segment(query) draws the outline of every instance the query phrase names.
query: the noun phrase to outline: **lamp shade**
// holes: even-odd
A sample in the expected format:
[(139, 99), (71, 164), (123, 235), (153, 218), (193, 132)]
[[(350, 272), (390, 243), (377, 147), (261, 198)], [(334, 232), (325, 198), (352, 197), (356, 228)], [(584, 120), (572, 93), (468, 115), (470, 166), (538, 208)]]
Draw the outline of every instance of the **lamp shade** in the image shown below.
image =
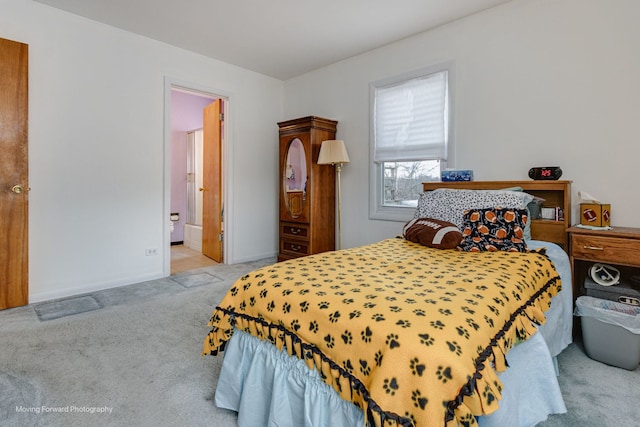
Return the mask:
[(325, 164), (341, 164), (350, 162), (345, 145), (343, 140), (326, 140), (322, 142), (322, 143), (317, 163), (322, 165)]

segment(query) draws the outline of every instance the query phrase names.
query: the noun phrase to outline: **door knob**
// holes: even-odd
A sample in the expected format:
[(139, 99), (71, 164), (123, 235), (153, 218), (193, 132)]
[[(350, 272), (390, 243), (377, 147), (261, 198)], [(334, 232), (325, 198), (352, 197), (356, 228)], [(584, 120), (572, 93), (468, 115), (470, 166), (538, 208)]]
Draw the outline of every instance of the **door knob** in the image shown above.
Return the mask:
[(19, 194), (23, 192), (23, 187), (20, 185), (14, 185), (11, 189), (11, 191), (17, 194)]
[(201, 187), (199, 189), (200, 192), (205, 191), (208, 189)]

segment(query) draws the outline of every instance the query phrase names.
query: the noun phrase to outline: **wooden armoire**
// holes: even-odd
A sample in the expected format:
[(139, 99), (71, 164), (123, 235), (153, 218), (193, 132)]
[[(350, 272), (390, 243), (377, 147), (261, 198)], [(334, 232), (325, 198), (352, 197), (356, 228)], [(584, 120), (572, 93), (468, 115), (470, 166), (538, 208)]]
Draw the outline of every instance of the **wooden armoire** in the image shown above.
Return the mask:
[(335, 139), (337, 121), (313, 116), (279, 122), (279, 171), (280, 181), (279, 249), (278, 262), (307, 255), (334, 250), (335, 246), (335, 170), (332, 165), (318, 165), (317, 161), (322, 141)]

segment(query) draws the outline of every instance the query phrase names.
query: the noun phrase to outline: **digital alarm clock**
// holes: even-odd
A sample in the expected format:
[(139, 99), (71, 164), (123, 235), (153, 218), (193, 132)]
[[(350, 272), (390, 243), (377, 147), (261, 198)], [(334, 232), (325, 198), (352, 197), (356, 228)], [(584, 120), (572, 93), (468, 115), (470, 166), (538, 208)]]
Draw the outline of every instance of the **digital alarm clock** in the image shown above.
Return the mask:
[(536, 180), (558, 180), (562, 175), (562, 171), (560, 167), (554, 166), (556, 167), (534, 167), (529, 170), (528, 174), (531, 179)]

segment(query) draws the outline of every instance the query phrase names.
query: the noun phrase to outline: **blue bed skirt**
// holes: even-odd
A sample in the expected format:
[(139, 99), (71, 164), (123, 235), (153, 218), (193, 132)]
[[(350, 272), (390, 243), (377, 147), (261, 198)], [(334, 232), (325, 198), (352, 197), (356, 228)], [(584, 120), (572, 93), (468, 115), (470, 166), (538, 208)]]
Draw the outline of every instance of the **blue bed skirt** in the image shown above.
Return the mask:
[[(238, 427), (274, 426), (283, 427), (310, 427), (329, 426), (333, 427), (364, 426), (363, 412), (350, 402), (341, 399), (333, 389), (323, 382), (316, 371), (308, 369), (305, 363), (270, 344), (236, 329), (224, 352), (224, 359), (215, 395), (215, 405), (238, 412)], [(498, 412), (478, 418), (480, 427), (533, 426), (546, 419), (549, 414), (567, 412), (558, 384), (552, 359), (544, 339), (538, 332), (526, 342), (515, 347), (508, 354), (509, 369), (500, 374), (504, 392)]]

